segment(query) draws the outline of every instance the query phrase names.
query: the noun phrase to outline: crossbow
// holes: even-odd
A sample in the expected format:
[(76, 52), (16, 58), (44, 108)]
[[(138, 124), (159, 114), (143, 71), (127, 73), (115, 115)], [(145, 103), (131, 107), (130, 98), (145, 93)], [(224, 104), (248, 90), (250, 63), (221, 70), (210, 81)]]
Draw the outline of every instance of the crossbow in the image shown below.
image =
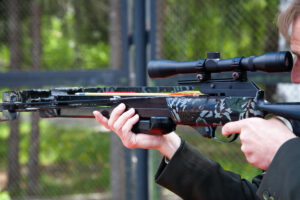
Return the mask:
[[(251, 117), (265, 117), (268, 113), (294, 120), (300, 120), (300, 103), (268, 103), (264, 98), (264, 92), (253, 82), (247, 80), (247, 71), (260, 71), (270, 73), (280, 73), (292, 71), (293, 59), (291, 53), (287, 51), (267, 53), (259, 56), (241, 57), (226, 59), (221, 59), (219, 53), (215, 52), (208, 53), (206, 58), (195, 61), (179, 62), (164, 60), (158, 60), (150, 61), (148, 65), (148, 73), (151, 78), (165, 78), (179, 74), (185, 74), (190, 73), (195, 74), (195, 80), (178, 81), (178, 86), (143, 87), (107, 87), (87, 88), (75, 87), (69, 88), (35, 89), (3, 92), (0, 110), (3, 114), (0, 121), (14, 120), (20, 112), (39, 112), (41, 118), (54, 118), (59, 117), (66, 118), (94, 118), (92, 111), (99, 110), (104, 116), (109, 117), (110, 113), (114, 107), (121, 103), (125, 104), (127, 109), (133, 108), (140, 117), (138, 122), (133, 128), (133, 132), (137, 133), (158, 134), (166, 134), (175, 130), (177, 125), (186, 125), (196, 128), (204, 137), (215, 138), (215, 130), (217, 126), (221, 126), (230, 121), (235, 121)], [(216, 79), (211, 78), (212, 73), (231, 72), (231, 77)]]

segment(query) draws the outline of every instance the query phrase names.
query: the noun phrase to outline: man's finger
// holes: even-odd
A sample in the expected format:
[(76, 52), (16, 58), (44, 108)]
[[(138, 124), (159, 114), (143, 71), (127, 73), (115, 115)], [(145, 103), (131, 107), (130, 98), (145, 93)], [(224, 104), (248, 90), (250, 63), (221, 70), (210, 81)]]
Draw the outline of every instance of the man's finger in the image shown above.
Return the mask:
[(122, 128), (122, 132), (125, 133), (127, 133), (131, 131), (134, 125), (138, 122), (139, 118), (139, 115), (137, 114), (136, 113), (133, 117), (128, 120), (127, 121)]
[(122, 114), (115, 122), (113, 126), (114, 130), (117, 131), (121, 129), (124, 125), (135, 113), (134, 109), (132, 108)]
[(240, 133), (242, 128), (244, 124), (244, 120), (239, 120), (241, 121), (230, 122), (224, 125), (222, 129), (222, 134), (227, 137), (233, 134), (237, 134)]
[(125, 111), (126, 107), (124, 103), (119, 104), (114, 110), (113, 108), (113, 110), (108, 121), (108, 126), (112, 128), (113, 128), (113, 125), (117, 119), (121, 116), (121, 114)]
[(109, 129), (108, 124), (108, 119), (102, 115), (99, 111), (93, 111), (93, 113), (97, 121), (101, 124), (106, 128)]

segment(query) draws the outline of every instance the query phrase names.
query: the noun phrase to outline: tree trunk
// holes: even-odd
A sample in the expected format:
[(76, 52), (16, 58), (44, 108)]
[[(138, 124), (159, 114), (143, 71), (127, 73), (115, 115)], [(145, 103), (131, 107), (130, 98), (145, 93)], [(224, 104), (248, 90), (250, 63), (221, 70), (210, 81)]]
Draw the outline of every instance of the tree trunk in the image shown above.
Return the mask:
[(8, 149), (8, 183), (7, 187), (8, 191), (12, 194), (16, 192), (20, 189), (20, 173), (19, 154), (19, 119), (16, 119), (10, 122), (10, 131)]
[(109, 1), (109, 8), (110, 6), (109, 13), (109, 36), (110, 54), (110, 68), (113, 69), (121, 69), (121, 51), (121, 29), (120, 4), (120, 0), (113, 0)]
[[(39, 194), (39, 189), (38, 185), (39, 179), (39, 133), (40, 135), (39, 126), (39, 113), (32, 113), (31, 122), (31, 128), (30, 145), (29, 150), (28, 177), (27, 194), (30, 196), (35, 196)], [(36, 71), (40, 69), (41, 45), (41, 8), (39, 0), (32, 0), (31, 5), (32, 19), (31, 26), (32, 48), (32, 69)]]
[(41, 8), (40, 1), (38, 0), (32, 0), (31, 5), (31, 20), (32, 18), (31, 25), (31, 31), (32, 45), (32, 49), (31, 53), (32, 57), (32, 69), (35, 70), (40, 70), (41, 56)]
[(39, 189), (38, 185), (39, 179), (39, 134), (39, 113), (32, 113), (31, 124), (31, 130), (30, 141), (29, 154), (28, 173), (28, 177), (27, 194), (30, 196), (35, 196), (39, 194)]
[(163, 30), (165, 23), (164, 24), (165, 17), (166, 1), (156, 1), (156, 35), (156, 42), (155, 59), (162, 59), (163, 57), (163, 53), (164, 35), (164, 28)]
[[(7, 6), (8, 4), (8, 35), (10, 51), (10, 70), (15, 71), (19, 70), (21, 65), (21, 26), (19, 16), (19, 0), (9, 0)], [(11, 194), (19, 190), (20, 186), (20, 175), (19, 152), (19, 119), (10, 122), (10, 132), (8, 148), (8, 183), (7, 188)]]
[[(112, 132), (110, 140), (110, 159), (111, 167), (110, 180), (110, 184), (112, 195), (112, 200), (118, 200), (122, 199), (126, 196), (125, 191), (125, 171), (124, 148), (120, 140), (116, 135)], [(121, 21), (120, 14), (120, 0), (110, 0), (109, 3), (109, 33), (110, 55), (110, 69), (121, 69), (121, 59), (122, 61), (121, 52), (121, 26), (120, 19)]]

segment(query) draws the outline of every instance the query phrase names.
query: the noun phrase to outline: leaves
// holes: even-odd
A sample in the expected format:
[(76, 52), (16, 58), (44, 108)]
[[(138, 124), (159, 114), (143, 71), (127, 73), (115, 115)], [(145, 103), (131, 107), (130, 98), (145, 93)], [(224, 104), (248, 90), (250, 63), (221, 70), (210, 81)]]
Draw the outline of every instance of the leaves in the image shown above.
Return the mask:
[[(108, 67), (109, 63), (108, 25), (108, 1), (95, 1), (91, 0), (81, 1), (70, 0), (58, 1), (52, 1), (46, 0), (40, 2), (42, 6), (41, 19), (41, 37), (42, 41), (41, 70), (57, 70), (80, 69), (92, 69)], [(32, 61), (31, 53), (32, 45), (32, 39), (30, 29), (32, 20), (30, 10), (30, 1), (20, 1), (21, 14), (20, 21), (22, 29), (21, 39), (22, 41), (22, 70), (26, 70), (31, 69)], [(9, 13), (3, 12), (0, 16), (0, 27), (2, 28), (0, 32), (0, 71), (4, 72), (9, 70), (10, 60), (10, 50), (8, 44), (7, 30)], [(0, 10), (7, 7), (6, 3), (0, 1)]]
[(2, 192), (0, 192), (0, 200), (10, 200), (11, 199), (8, 192), (6, 191)]
[(174, 1), (169, 0), (165, 14), (164, 29), (164, 58), (175, 60), (195, 60), (201, 58), (205, 58), (207, 52), (216, 51), (221, 52), (221, 57), (226, 58), (238, 56), (243, 56), (258, 55), (266, 51), (272, 51), (275, 49), (268, 49), (268, 42), (276, 44), (277, 32), (268, 32), (269, 27), (275, 27), (274, 21), (277, 11), (278, 2), (270, 0), (262, 0), (246, 1), (242, 0), (234, 1), (230, 0), (218, 1), (204, 1), (194, 0), (186, 2), (182, 0)]

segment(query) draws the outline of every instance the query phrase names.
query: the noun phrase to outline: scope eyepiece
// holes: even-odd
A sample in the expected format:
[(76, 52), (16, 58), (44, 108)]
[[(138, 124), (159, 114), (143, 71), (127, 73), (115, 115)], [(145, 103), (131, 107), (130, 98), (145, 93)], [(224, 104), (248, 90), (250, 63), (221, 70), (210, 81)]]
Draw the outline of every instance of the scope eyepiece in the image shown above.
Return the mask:
[(290, 72), (293, 66), (293, 60), (292, 55), (290, 52), (286, 51), (281, 51), (283, 52), (272, 52), (268, 53), (258, 56), (252, 56), (247, 58), (243, 58), (241, 61), (241, 65), (242, 69), (249, 71), (260, 71), (272, 73), (275, 72)]

